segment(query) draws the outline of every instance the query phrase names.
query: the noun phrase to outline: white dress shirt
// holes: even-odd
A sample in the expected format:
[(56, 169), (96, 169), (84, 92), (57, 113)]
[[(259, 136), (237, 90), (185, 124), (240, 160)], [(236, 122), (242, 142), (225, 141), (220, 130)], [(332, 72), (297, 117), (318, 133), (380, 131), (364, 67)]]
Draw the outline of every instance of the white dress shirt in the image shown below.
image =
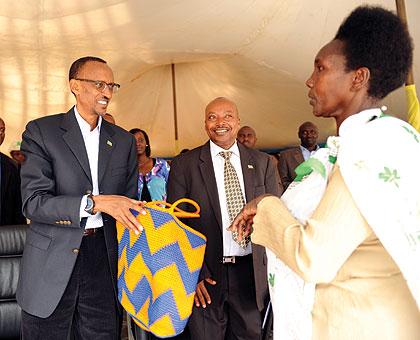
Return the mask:
[[(77, 110), (76, 105), (74, 107), (75, 116), (81, 131), (87, 153), (93, 186), (92, 193), (94, 195), (99, 195), (98, 176), (98, 164), (99, 144), (100, 130), (103, 117), (99, 116), (97, 126), (91, 131), (90, 125), (83, 119)], [(84, 210), (87, 202), (87, 195), (82, 197), (80, 208), (80, 219), (87, 216), (87, 221), (84, 229), (96, 228), (104, 226), (101, 213), (99, 212), (94, 215), (91, 215)]]
[(311, 151), (307, 149), (301, 145), (300, 146), (300, 147), (303, 157), (305, 161), (309, 159), (319, 148), (318, 144), (315, 149), (316, 150)]
[(222, 220), (223, 242), (223, 256), (242, 256), (250, 254), (252, 252), (251, 243), (249, 243), (246, 249), (241, 248), (238, 243), (233, 240), (231, 232), (226, 230), (230, 225), (230, 221), (227, 206), (226, 195), (224, 187), (224, 158), (219, 153), (223, 151), (231, 151), (232, 153), (230, 160), (237, 174), (245, 203), (246, 201), (244, 183), (239, 150), (236, 140), (232, 147), (228, 150), (221, 148), (211, 141), (210, 142), (210, 150), (217, 186)]

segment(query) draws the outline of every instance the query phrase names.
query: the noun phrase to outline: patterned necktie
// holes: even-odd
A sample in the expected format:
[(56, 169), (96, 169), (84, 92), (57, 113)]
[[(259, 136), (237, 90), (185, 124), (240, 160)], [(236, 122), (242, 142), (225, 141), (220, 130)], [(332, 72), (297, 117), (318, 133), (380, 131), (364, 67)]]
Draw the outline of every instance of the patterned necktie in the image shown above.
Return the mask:
[[(233, 152), (229, 151), (223, 152), (218, 153), (225, 159), (224, 168), (224, 187), (226, 195), (227, 206), (229, 217), (231, 223), (237, 215), (241, 210), (245, 204), (238, 177), (236, 172), (233, 166), (230, 161), (231, 153)], [(233, 240), (239, 244), (244, 250), (250, 241), (250, 236), (243, 238), (240, 242), (238, 239), (238, 233), (236, 232), (232, 232), (232, 236)]]

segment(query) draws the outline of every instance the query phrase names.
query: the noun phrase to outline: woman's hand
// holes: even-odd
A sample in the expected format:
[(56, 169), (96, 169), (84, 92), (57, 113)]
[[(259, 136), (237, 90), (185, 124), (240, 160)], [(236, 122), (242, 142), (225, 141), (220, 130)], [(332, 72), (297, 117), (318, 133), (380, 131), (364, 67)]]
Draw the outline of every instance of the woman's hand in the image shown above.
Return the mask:
[(253, 230), (253, 219), (257, 212), (257, 205), (264, 197), (273, 196), (269, 194), (265, 194), (260, 196), (259, 196), (246, 204), (241, 211), (236, 217), (230, 226), (227, 230), (232, 232), (236, 231), (238, 234), (238, 239), (241, 240), (245, 237), (250, 235)]

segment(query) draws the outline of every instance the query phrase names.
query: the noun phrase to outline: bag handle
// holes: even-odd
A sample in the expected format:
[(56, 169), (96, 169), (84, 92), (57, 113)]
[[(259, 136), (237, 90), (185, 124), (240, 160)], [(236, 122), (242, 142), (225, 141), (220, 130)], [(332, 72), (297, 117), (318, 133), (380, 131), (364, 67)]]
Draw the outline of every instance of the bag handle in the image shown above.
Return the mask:
[[(177, 217), (182, 218), (196, 218), (200, 217), (200, 206), (193, 200), (186, 198), (182, 198), (171, 204), (170, 203), (163, 201), (154, 201), (148, 202), (144, 205), (147, 207), (157, 207), (162, 209), (162, 206), (166, 207), (166, 209), (170, 211), (169, 212)], [(196, 210), (195, 212), (188, 212), (178, 208), (178, 205), (182, 203), (188, 203), (194, 206)]]

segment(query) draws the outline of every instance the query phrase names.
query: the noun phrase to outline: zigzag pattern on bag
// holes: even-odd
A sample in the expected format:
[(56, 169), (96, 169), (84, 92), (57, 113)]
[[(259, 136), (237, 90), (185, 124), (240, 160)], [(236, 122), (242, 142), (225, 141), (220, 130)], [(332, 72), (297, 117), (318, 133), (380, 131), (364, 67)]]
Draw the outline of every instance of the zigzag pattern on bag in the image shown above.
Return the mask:
[(117, 235), (119, 243), (118, 283), (119, 299), (126, 310), (134, 319), (139, 326), (159, 336), (168, 336), (179, 334), (184, 328), (192, 309), (196, 286), (204, 255), (206, 240), (202, 235), (178, 222), (169, 212), (147, 207), (147, 215), (141, 215), (133, 212), (145, 229), (140, 235), (136, 235), (117, 223)]

